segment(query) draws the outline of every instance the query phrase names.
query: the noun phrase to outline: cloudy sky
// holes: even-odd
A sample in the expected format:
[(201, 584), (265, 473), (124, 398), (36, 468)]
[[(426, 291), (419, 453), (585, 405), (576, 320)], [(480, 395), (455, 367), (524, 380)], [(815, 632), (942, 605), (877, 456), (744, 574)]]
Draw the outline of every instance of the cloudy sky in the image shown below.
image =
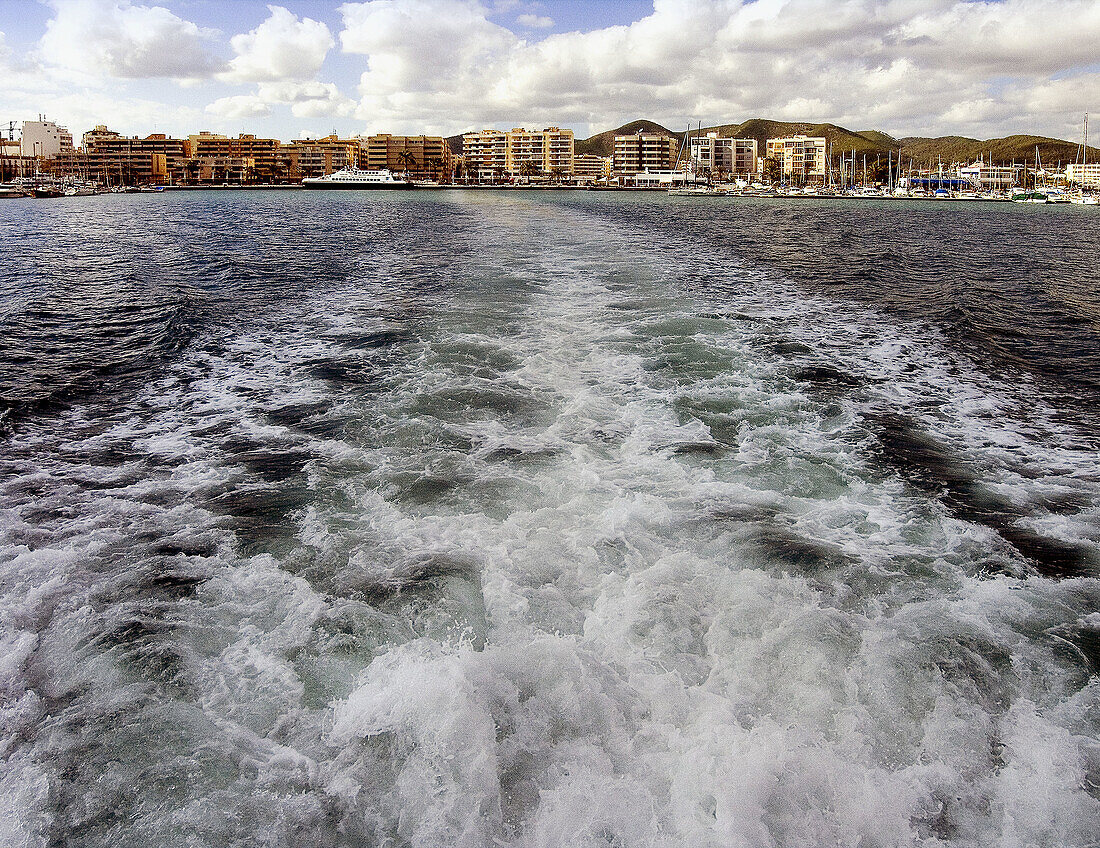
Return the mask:
[(451, 134), (473, 128), (555, 124), (571, 127), (582, 137), (645, 116), (677, 129), (689, 122), (730, 123), (753, 117), (837, 123), (853, 129), (879, 129), (899, 136), (961, 134), (984, 138), (1029, 131), (1077, 140), (1084, 111), (1100, 112), (1100, 0), (593, 0), (369, 0), (365, 2), (257, 2), (246, 0), (0, 0), (0, 121), (32, 119), (41, 112), (79, 134), (99, 122), (128, 134), (250, 131), (287, 140), (305, 135), (386, 131)]

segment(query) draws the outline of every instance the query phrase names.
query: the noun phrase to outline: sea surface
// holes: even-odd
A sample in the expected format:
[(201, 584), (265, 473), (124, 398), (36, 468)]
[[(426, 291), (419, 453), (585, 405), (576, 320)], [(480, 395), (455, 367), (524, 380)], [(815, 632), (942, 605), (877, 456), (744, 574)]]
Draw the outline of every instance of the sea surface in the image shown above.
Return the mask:
[(3, 201), (0, 218), (0, 844), (6, 848), (205, 848), (361, 846), (775, 848), (790, 846), (1097, 846), (1100, 836), (1100, 216), (1095, 209), (964, 203), (696, 198), (581, 192), (264, 193), (241, 191)]

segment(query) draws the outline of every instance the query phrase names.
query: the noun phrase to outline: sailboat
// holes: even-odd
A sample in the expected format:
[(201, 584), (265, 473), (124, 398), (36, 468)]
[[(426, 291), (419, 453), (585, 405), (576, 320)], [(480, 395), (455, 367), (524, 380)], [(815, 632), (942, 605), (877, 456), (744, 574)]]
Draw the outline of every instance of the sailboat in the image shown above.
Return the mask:
[(1083, 139), (1081, 149), (1081, 175), (1077, 190), (1078, 191), (1068, 196), (1069, 202), (1080, 205), (1100, 205), (1100, 199), (1092, 194), (1085, 194), (1084, 187), (1086, 176), (1086, 172), (1088, 145), (1088, 113), (1086, 112), (1084, 117), (1083, 130)]

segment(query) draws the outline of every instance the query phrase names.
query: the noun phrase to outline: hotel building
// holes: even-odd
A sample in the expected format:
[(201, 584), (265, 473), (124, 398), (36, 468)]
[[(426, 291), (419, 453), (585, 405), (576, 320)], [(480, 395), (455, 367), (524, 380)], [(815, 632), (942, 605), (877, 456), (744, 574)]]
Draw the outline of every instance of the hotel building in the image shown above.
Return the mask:
[(691, 161), (696, 172), (705, 171), (716, 174), (747, 176), (758, 172), (758, 162), (757, 141), (753, 139), (727, 138), (719, 137), (716, 132), (710, 132), (704, 137), (696, 136), (691, 139), (690, 148)]
[(822, 137), (809, 137), (802, 135), (796, 135), (791, 137), (768, 139), (766, 145), (766, 154), (768, 158), (773, 158), (779, 162), (782, 176), (786, 179), (796, 183), (804, 183), (824, 180), (826, 171), (826, 139)]
[(655, 133), (639, 132), (632, 135), (615, 136), (612, 163), (612, 172), (619, 175), (634, 174), (646, 171), (668, 170), (675, 167), (678, 156), (678, 144), (677, 139)]

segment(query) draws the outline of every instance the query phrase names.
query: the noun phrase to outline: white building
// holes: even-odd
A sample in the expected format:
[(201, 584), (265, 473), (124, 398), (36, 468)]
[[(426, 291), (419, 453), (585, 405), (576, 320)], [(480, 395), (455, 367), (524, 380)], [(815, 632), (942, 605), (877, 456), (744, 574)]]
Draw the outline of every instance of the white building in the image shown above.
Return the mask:
[(722, 173), (728, 175), (748, 175), (758, 172), (758, 158), (756, 139), (722, 138), (715, 132), (710, 132), (704, 137), (698, 136), (691, 138), (690, 155), (693, 170), (697, 173), (706, 171), (713, 174)]
[(73, 153), (73, 139), (71, 133), (65, 128), (59, 126), (40, 115), (38, 121), (24, 121), (22, 131), (21, 150), (22, 156), (34, 156), (46, 158), (54, 158), (63, 153)]
[(1079, 163), (1072, 163), (1067, 166), (1066, 177), (1068, 183), (1088, 188), (1100, 188), (1100, 163), (1088, 163), (1083, 165)]
[(967, 181), (977, 188), (985, 190), (1005, 191), (1009, 190), (1015, 185), (1018, 169), (1012, 166), (995, 166), (979, 161), (967, 166), (959, 166), (957, 172), (960, 179)]

